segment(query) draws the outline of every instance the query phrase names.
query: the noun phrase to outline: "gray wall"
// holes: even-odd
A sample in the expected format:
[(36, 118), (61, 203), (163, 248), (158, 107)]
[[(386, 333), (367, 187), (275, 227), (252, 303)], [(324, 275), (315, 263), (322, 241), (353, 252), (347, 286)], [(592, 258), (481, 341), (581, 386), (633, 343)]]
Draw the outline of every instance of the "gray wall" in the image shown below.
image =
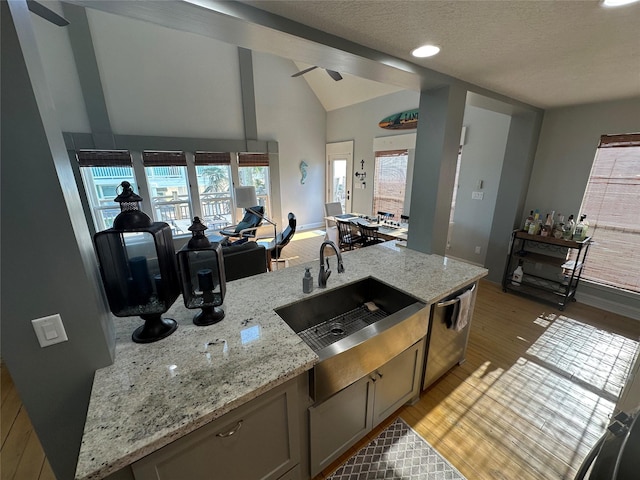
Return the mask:
[[(465, 107), (464, 123), (466, 130), (466, 140), (462, 150), (460, 172), (453, 224), (449, 233), (449, 246), (446, 254), (454, 257), (467, 260), (480, 265), (484, 265), (487, 252), (500, 181), (511, 117), (507, 115), (469, 105)], [(483, 200), (472, 199), (472, 192), (482, 192)], [(482, 189), (478, 185), (479, 180), (483, 182)], [(480, 252), (476, 253), (475, 247), (480, 247)]]
[[(25, 5), (12, 4), (13, 12), (9, 11), (7, 2), (2, 2), (1, 109), (2, 132), (1, 136), (2, 274), (2, 354), (54, 471), (59, 479), (73, 478), (94, 372), (112, 362), (114, 335), (106, 307), (101, 295), (93, 249), (57, 119), (51, 107), (52, 103), (44, 77), (28, 12)], [(30, 320), (57, 313), (61, 315), (69, 341), (40, 349)], [(11, 18), (13, 13), (20, 37), (19, 41)]]
[(577, 218), (600, 136), (607, 134), (640, 132), (640, 97), (633, 99), (546, 110), (526, 200), (525, 211), (537, 208), (544, 213), (553, 210), (567, 214), (573, 214)]
[[(537, 208), (544, 213), (553, 210), (567, 215), (572, 214), (577, 218), (599, 140), (601, 135), (606, 134), (631, 133), (640, 131), (640, 97), (631, 99), (561, 108), (548, 110), (545, 114), (534, 165), (530, 180), (524, 212)], [(586, 281), (581, 286), (576, 295), (580, 301), (640, 319), (640, 296), (621, 293), (605, 287), (590, 286)]]
[[(353, 173), (360, 172), (360, 161), (364, 159), (364, 169), (367, 173), (367, 179), (372, 178), (375, 162), (373, 144), (373, 138), (400, 134), (414, 131), (400, 131), (384, 130), (378, 126), (379, 121), (392, 114), (419, 107), (420, 92), (402, 91), (340, 109), (334, 110), (327, 113), (326, 143), (354, 140)], [(366, 214), (372, 213), (373, 197), (373, 185), (371, 181), (367, 181), (366, 189), (353, 189), (352, 210)], [(354, 188), (356, 183), (354, 178)]]

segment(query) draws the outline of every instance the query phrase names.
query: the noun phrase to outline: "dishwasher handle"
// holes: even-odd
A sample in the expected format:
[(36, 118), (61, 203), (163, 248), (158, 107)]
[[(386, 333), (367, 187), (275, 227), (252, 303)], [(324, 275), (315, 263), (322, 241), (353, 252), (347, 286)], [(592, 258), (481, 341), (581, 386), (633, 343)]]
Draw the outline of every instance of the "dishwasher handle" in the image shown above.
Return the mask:
[[(459, 298), (456, 296), (457, 297), (450, 300), (439, 302), (436, 304), (436, 308), (441, 308), (452, 305), (458, 302), (459, 302)], [(476, 285), (475, 283), (468, 291), (472, 292), (475, 289)], [(459, 292), (462, 293), (464, 292)]]

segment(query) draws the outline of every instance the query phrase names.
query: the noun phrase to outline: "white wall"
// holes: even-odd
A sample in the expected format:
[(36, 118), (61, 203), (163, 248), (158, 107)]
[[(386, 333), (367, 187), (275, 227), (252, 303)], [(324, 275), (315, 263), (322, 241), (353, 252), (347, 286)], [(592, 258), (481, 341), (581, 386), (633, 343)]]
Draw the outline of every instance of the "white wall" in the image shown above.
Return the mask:
[[(279, 149), (279, 166), (280, 184), (282, 188), (280, 192), (282, 219), (276, 220), (279, 225), (285, 225), (288, 212), (292, 212), (296, 215), (299, 229), (314, 226), (324, 225), (324, 188), (325, 182), (324, 169), (326, 126), (326, 112), (303, 78), (291, 78), (292, 74), (297, 72), (297, 68), (291, 61), (269, 54), (254, 52), (253, 58), (258, 136), (261, 140), (271, 140), (278, 141)], [(308, 165), (305, 183), (300, 183), (301, 177), (300, 164), (302, 160)]]
[(182, 136), (237, 139), (243, 138), (242, 102), (240, 95), (240, 79), (237, 47), (213, 39), (95, 10), (86, 10), (113, 132), (118, 134)]
[[(450, 245), (446, 254), (484, 266), (490, 236), (492, 223), (511, 118), (511, 116), (467, 105), (465, 109), (464, 122), (466, 129), (466, 138), (461, 157), (460, 173), (454, 215), (454, 221), (449, 234)], [(483, 196), (482, 200), (472, 199), (472, 192), (480, 192)], [(480, 247), (480, 253), (475, 252), (476, 247)], [(482, 189), (477, 185), (482, 180)]]
[[(364, 159), (364, 169), (367, 173), (367, 178), (372, 178), (375, 164), (373, 142), (373, 138), (391, 135), (396, 135), (415, 131), (395, 131), (381, 129), (378, 125), (379, 121), (388, 116), (402, 111), (417, 108), (419, 104), (420, 92), (403, 91), (333, 111), (327, 113), (327, 143), (350, 140), (354, 140), (353, 172), (360, 171), (360, 162)], [(373, 195), (373, 182), (367, 182), (366, 189), (354, 189), (352, 207), (353, 211), (366, 214), (372, 213)]]

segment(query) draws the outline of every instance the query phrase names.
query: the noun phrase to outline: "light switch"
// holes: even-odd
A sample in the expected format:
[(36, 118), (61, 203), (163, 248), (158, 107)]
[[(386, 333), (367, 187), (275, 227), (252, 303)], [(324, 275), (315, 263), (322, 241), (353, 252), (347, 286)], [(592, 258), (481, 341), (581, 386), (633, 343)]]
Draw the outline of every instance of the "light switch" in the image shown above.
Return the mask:
[(32, 324), (41, 347), (45, 347), (68, 340), (68, 338), (60, 315), (57, 314), (32, 320)]

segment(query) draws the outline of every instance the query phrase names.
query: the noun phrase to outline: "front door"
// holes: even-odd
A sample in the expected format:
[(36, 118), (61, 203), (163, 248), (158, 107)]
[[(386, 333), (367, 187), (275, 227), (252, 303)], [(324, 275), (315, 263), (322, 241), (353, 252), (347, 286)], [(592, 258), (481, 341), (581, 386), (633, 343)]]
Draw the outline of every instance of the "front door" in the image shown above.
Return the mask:
[(326, 202), (340, 202), (342, 206), (342, 211), (346, 213), (351, 211), (352, 179), (352, 171), (353, 141), (343, 142), (327, 144), (327, 198)]

